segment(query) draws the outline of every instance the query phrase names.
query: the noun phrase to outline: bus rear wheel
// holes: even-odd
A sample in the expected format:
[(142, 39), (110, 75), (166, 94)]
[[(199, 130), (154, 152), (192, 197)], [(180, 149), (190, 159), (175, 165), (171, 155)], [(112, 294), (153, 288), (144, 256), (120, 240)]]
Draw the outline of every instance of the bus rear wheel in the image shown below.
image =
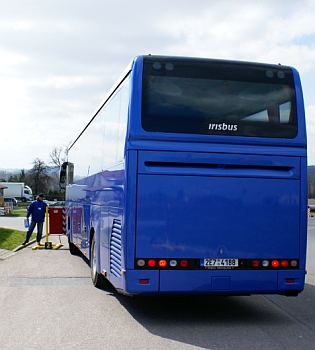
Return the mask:
[(102, 284), (103, 276), (97, 272), (96, 261), (96, 255), (97, 257), (96, 248), (96, 244), (95, 239), (93, 236), (91, 247), (91, 257), (90, 261), (91, 273), (91, 278), (93, 283), (95, 287), (100, 288), (102, 288)]

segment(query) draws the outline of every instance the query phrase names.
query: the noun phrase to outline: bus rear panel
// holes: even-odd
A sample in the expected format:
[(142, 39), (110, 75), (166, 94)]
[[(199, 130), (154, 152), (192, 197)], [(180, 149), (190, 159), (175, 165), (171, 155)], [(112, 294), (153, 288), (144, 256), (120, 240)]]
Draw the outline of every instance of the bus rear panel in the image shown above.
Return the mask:
[[(218, 60), (155, 56), (139, 56), (133, 62), (123, 80), (99, 109), (84, 132), (70, 148), (69, 159), (77, 169), (93, 169), (91, 173), (70, 184), (67, 189), (67, 208), (69, 215), (69, 243), (78, 247), (93, 263), (97, 274), (103, 274), (119, 292), (127, 294), (218, 294), (241, 295), (262, 293), (296, 295), (304, 289), (306, 257), (307, 205), (307, 166), (305, 120), (302, 93), (298, 74), (293, 68), (281, 66)], [(115, 148), (108, 143), (110, 139), (108, 130), (116, 129)], [(96, 143), (92, 125), (104, 127)], [(95, 253), (91, 253), (92, 239), (95, 243)], [(83, 152), (88, 152), (88, 156), (83, 158)]]
[(138, 153), (137, 200), (135, 260), (135, 276), (148, 277), (148, 285), (139, 285), (139, 290), (144, 291), (154, 286), (156, 292), (165, 293), (173, 291), (183, 293), (187, 292), (256, 293), (279, 293), (290, 290), (301, 290), (303, 283), (305, 271), (298, 267), (306, 262), (301, 258), (299, 230), (300, 230), (299, 200), (300, 186), (300, 161), (293, 157), (243, 155), (241, 164), (238, 155), (210, 154), (205, 153), (157, 152), (144, 151)]

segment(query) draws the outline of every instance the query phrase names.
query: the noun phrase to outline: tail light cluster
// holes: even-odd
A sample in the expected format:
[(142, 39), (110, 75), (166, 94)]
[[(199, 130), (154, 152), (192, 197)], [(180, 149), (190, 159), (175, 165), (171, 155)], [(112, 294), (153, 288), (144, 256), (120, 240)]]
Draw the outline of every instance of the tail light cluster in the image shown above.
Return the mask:
[[(201, 263), (204, 259), (175, 258), (173, 259), (167, 258), (136, 258), (135, 261), (135, 269), (142, 269), (161, 270), (165, 269), (169, 270), (188, 269), (192, 270), (201, 269), (208, 269), (210, 268), (205, 266)], [(299, 259), (238, 259), (238, 266), (233, 266), (229, 267), (223, 266), (214, 266), (210, 269), (220, 269), (253, 270), (272, 270), (299, 269)]]
[(251, 269), (296, 269), (299, 267), (299, 263), (297, 259), (258, 259), (256, 260), (251, 260)]
[(136, 259), (136, 268), (155, 269), (188, 269), (192, 267), (192, 260), (190, 259), (160, 259), (156, 258), (150, 259), (145, 258), (147, 259)]

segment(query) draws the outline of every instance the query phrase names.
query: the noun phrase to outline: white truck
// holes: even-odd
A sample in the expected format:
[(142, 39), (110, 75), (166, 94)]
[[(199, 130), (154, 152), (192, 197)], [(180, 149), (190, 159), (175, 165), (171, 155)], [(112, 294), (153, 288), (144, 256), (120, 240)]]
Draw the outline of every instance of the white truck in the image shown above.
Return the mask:
[(28, 186), (23, 183), (4, 182), (0, 182), (0, 185), (7, 187), (8, 188), (4, 188), (4, 197), (6, 198), (10, 198), (14, 197), (18, 200), (19, 200), (23, 202), (34, 200), (33, 199), (32, 189)]

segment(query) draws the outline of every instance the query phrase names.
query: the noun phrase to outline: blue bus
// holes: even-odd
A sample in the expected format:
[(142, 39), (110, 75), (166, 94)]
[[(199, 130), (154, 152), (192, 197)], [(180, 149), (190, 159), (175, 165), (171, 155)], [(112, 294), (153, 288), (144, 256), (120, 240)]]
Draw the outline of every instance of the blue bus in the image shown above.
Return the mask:
[(104, 277), (121, 293), (130, 295), (185, 294), (218, 294), (229, 295), (274, 294), (295, 296), (303, 290), (305, 281), (307, 226), (307, 150), (304, 106), (299, 73), (293, 68), (287, 66), (201, 58), (143, 55), (134, 59), (97, 109), (84, 129), (70, 146), (67, 161), (61, 166), (60, 181), (66, 184), (66, 209), (68, 221), (69, 250), (73, 254), (81, 252), (90, 261), (92, 282), (99, 287)]

